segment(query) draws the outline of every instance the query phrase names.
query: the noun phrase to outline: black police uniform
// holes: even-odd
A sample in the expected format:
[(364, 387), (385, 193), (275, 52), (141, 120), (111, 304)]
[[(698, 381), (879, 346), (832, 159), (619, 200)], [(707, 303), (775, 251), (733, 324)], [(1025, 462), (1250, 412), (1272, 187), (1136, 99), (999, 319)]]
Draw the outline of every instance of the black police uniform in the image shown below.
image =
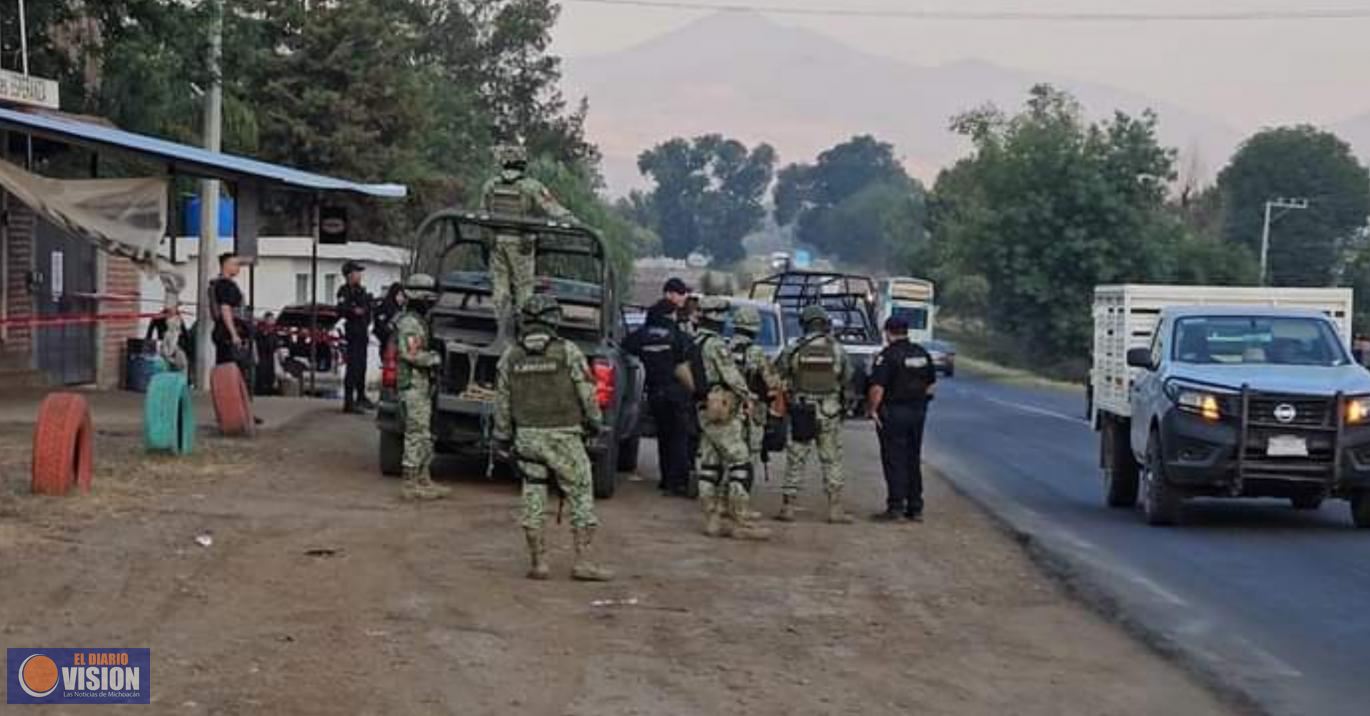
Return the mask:
[[(370, 330), (375, 301), (362, 285), (343, 284), (337, 292), (338, 308), (345, 321), (346, 357), (346, 367), (344, 379), (344, 409), (348, 410), (354, 407), (368, 408), (372, 405), (365, 395), (365, 386)], [(361, 269), (353, 264), (344, 265), (344, 274)]]
[(884, 393), (879, 414), (882, 427), (880, 434), (882, 464), (888, 492), (887, 507), (890, 512), (901, 512), (910, 517), (920, 515), (924, 507), (921, 465), (921, 449), (929, 395), (928, 388), (936, 382), (936, 373), (930, 354), (920, 346), (904, 338), (891, 343), (877, 356), (870, 379), (871, 384), (882, 386)]
[[(243, 374), (244, 381), (250, 390), (254, 383), (253, 376), (252, 343), (253, 337), (250, 323), (243, 308), (244, 298), (240, 289), (234, 280), (225, 276), (220, 276), (212, 281), (209, 288), (213, 306), (212, 317), (214, 324), (211, 336), (215, 349), (215, 364), (236, 363)], [(221, 311), (222, 306), (227, 306), (232, 314), (238, 336), (243, 342), (242, 346), (235, 346), (232, 340), (232, 334), (223, 322)]]
[(688, 391), (677, 379), (675, 371), (679, 364), (687, 362), (691, 340), (680, 331), (675, 322), (675, 307), (665, 299), (648, 309), (645, 324), (625, 340), (625, 347), (644, 363), (648, 407), (655, 423), (661, 478), (659, 488), (682, 495), (687, 489), (692, 460), (689, 419), (694, 413)]

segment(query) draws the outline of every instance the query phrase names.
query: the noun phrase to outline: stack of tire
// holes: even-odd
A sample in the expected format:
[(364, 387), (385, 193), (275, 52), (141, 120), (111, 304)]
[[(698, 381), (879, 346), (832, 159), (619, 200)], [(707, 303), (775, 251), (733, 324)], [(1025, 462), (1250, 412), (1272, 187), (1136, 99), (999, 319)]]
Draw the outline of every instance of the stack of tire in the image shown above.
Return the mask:
[(93, 430), (89, 405), (83, 396), (73, 393), (54, 393), (47, 396), (39, 407), (36, 423), (32, 455), (31, 491), (35, 494), (57, 496), (67, 495), (74, 486), (83, 494), (89, 492), (92, 478)]

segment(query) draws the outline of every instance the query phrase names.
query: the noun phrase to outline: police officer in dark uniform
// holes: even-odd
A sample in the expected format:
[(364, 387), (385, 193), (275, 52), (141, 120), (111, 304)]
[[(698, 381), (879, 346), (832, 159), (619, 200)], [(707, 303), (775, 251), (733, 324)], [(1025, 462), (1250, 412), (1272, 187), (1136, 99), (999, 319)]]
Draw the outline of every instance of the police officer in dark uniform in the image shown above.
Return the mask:
[(932, 398), (936, 380), (935, 366), (929, 353), (922, 347), (909, 341), (907, 320), (892, 316), (885, 325), (888, 344), (875, 359), (869, 383), (869, 415), (875, 421), (880, 439), (883, 470), (888, 492), (886, 510), (873, 516), (873, 520), (881, 522), (897, 521), (902, 517), (915, 522), (921, 521), (924, 504), (921, 465), (921, 450), (928, 403)]
[(690, 392), (677, 377), (682, 365), (688, 365), (691, 340), (680, 329), (676, 321), (677, 314), (691, 290), (680, 278), (671, 278), (664, 286), (662, 299), (648, 309), (645, 324), (625, 340), (625, 348), (643, 362), (648, 405), (655, 423), (660, 474), (659, 489), (666, 495), (688, 496), (689, 476), (693, 460), (691, 449), (691, 417), (694, 413)]
[(346, 370), (344, 380), (344, 413), (359, 413), (374, 409), (375, 405), (367, 399), (365, 392), (369, 335), (374, 309), (374, 300), (361, 283), (364, 266), (356, 261), (346, 261), (341, 269), (346, 280), (337, 293), (338, 310), (345, 320)]

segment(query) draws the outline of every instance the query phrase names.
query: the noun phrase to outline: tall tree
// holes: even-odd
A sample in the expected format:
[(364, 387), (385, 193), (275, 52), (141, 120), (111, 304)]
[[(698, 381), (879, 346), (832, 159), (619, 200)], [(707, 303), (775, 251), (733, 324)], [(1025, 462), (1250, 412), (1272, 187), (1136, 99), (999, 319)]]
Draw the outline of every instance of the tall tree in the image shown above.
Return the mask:
[(760, 144), (750, 150), (740, 142), (717, 135), (705, 135), (689, 141), (681, 138), (672, 139), (642, 153), (638, 161), (639, 170), (657, 185), (647, 199), (638, 201), (634, 206), (649, 211), (653, 219), (653, 227), (661, 238), (663, 251), (669, 256), (683, 257), (699, 249), (720, 261), (729, 262), (744, 257), (742, 239), (758, 227), (765, 214), (761, 201), (773, 178), (776, 153), (768, 144)]
[(1309, 209), (1283, 214), (1274, 226), (1269, 251), (1269, 274), (1273, 285), (1317, 286), (1328, 285), (1334, 278), (1348, 241), (1363, 227), (1370, 212), (1370, 174), (1355, 158), (1348, 144), (1336, 136), (1308, 125), (1265, 130), (1249, 138), (1218, 177), (1218, 188), (1223, 200), (1222, 234), (1225, 239), (1259, 253), (1267, 200), (1284, 197), (1309, 199)]

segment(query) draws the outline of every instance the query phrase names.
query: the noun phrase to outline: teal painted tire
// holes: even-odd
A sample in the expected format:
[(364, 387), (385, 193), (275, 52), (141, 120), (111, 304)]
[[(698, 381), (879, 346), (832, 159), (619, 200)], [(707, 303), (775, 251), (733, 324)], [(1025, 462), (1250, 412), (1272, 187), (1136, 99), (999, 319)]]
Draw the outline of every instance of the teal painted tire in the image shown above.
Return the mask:
[(144, 428), (146, 449), (150, 451), (184, 455), (193, 451), (196, 428), (194, 405), (185, 374), (178, 372), (167, 372), (154, 375), (148, 385), (144, 407)]

